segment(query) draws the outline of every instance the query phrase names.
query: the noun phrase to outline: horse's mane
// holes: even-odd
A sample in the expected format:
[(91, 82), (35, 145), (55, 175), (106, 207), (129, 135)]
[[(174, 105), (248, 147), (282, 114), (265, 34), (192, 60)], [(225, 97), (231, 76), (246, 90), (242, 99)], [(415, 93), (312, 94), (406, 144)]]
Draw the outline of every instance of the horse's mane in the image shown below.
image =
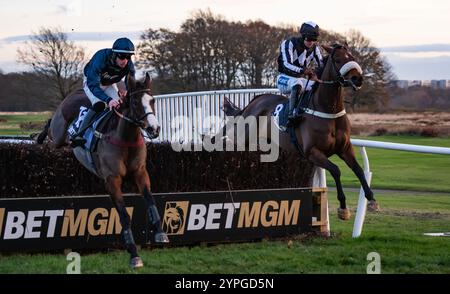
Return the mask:
[(233, 109), (237, 110), (231, 113), (226, 113), (228, 112), (224, 109), (225, 114), (227, 115), (236, 116), (240, 115), (251, 105), (258, 99), (263, 96), (268, 94), (258, 94), (260, 95), (256, 95), (243, 109), (241, 109), (236, 105), (230, 101), (228, 99), (228, 103), (231, 104), (232, 109)]

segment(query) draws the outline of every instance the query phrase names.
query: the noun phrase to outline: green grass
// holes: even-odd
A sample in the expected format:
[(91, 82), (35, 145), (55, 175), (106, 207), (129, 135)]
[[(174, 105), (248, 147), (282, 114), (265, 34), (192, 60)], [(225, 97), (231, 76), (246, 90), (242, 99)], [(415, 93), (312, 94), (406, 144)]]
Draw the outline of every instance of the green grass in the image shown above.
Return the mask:
[[(450, 237), (433, 237), (423, 236), (424, 232), (450, 232), (450, 197), (443, 195), (411, 194), (412, 195), (381, 194), (377, 196), (382, 210), (379, 214), (367, 214), (362, 236), (356, 240), (351, 237), (354, 217), (349, 221), (339, 221), (336, 216), (337, 201), (334, 193), (330, 193), (330, 205), (332, 238), (314, 237), (295, 237), (292, 246), (288, 247), (288, 240), (280, 241), (268, 241), (240, 244), (226, 244), (215, 246), (204, 246), (157, 249), (144, 249), (140, 252), (146, 266), (138, 271), (129, 270), (127, 265), (128, 255), (122, 251), (115, 251), (107, 253), (81, 255), (81, 273), (359, 273), (364, 274), (368, 265), (367, 254), (371, 252), (378, 252), (381, 257), (381, 273), (450, 273)], [(67, 262), (64, 255), (44, 254), (20, 255), (0, 256), (0, 273), (65, 273)], [(356, 206), (357, 194), (348, 192), (348, 205), (353, 211)]]
[[(370, 163), (370, 168), (373, 174), (372, 179), (372, 187), (379, 189), (389, 189), (450, 192), (450, 155), (426, 154), (370, 148), (366, 148)], [(382, 136), (378, 137), (371, 137), (359, 138), (363, 139), (420, 145), (450, 147), (450, 137), (442, 138), (433, 138), (413, 136)], [(358, 179), (340, 158), (333, 156), (330, 160), (338, 165), (342, 173), (342, 182), (345, 187), (360, 187)], [(355, 151), (359, 164), (363, 164), (359, 151), (359, 147), (355, 147)], [(327, 173), (327, 182), (330, 187), (335, 185), (331, 175)]]
[(41, 129), (23, 129), (19, 126), (23, 123), (43, 123), (49, 119), (52, 113), (46, 112), (41, 113), (34, 113), (12, 114), (4, 114), (0, 113), (0, 135), (27, 135), (41, 131)]

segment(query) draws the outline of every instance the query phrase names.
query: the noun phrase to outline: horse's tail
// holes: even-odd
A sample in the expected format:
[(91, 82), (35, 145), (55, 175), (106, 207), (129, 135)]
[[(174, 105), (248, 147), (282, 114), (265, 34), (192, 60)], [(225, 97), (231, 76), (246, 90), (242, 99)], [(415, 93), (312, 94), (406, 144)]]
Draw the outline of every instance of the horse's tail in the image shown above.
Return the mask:
[(224, 97), (224, 99), (223, 110), (226, 116), (232, 116), (234, 117), (240, 115), (243, 111), (243, 110), (233, 103), (226, 97)]
[(38, 136), (36, 142), (39, 144), (43, 144), (44, 141), (48, 134), (49, 126), (50, 128), (51, 119), (51, 117), (47, 122), (43, 130)]

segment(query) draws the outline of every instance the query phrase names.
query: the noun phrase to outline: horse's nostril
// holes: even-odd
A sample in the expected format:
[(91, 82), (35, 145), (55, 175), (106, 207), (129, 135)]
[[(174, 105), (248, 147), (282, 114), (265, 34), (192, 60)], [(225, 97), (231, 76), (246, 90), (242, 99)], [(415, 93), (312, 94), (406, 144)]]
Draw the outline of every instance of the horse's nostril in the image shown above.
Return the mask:
[(361, 76), (355, 76), (351, 77), (351, 80), (354, 85), (358, 87), (359, 87), (363, 84), (362, 83), (363, 80)]

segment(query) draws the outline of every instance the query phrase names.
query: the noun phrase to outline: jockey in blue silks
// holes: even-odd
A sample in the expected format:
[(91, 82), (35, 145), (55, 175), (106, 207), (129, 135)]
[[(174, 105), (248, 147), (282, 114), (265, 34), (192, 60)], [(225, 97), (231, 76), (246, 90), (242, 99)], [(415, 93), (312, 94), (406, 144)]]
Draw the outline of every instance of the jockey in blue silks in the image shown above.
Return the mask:
[[(71, 137), (71, 143), (72, 147), (82, 146), (86, 142), (83, 138), (84, 131), (88, 128), (95, 114), (104, 110), (107, 106), (111, 109), (119, 106), (121, 102), (120, 98), (127, 96), (125, 91), (118, 90), (117, 83), (129, 74), (134, 78), (135, 72), (135, 67), (130, 57), (135, 53), (135, 45), (127, 38), (119, 38), (114, 43), (112, 48), (102, 49), (96, 52), (92, 58), (87, 64), (84, 69), (84, 73), (83, 88), (92, 105), (88, 110), (79, 129), (78, 133)], [(124, 83), (127, 84), (127, 78)]]
[[(283, 41), (280, 46), (280, 53), (277, 61), (279, 74), (277, 78), (277, 86), (282, 94), (289, 94), (289, 119), (292, 120), (297, 114), (293, 114), (297, 98), (305, 91), (311, 90), (314, 82), (303, 77), (313, 74), (309, 67), (314, 61), (317, 67), (323, 68), (323, 59), (317, 42), (320, 35), (319, 26), (313, 22), (309, 21), (302, 24), (299, 31), (300, 36), (291, 38)], [(302, 101), (299, 101), (300, 105), (302, 105)]]

